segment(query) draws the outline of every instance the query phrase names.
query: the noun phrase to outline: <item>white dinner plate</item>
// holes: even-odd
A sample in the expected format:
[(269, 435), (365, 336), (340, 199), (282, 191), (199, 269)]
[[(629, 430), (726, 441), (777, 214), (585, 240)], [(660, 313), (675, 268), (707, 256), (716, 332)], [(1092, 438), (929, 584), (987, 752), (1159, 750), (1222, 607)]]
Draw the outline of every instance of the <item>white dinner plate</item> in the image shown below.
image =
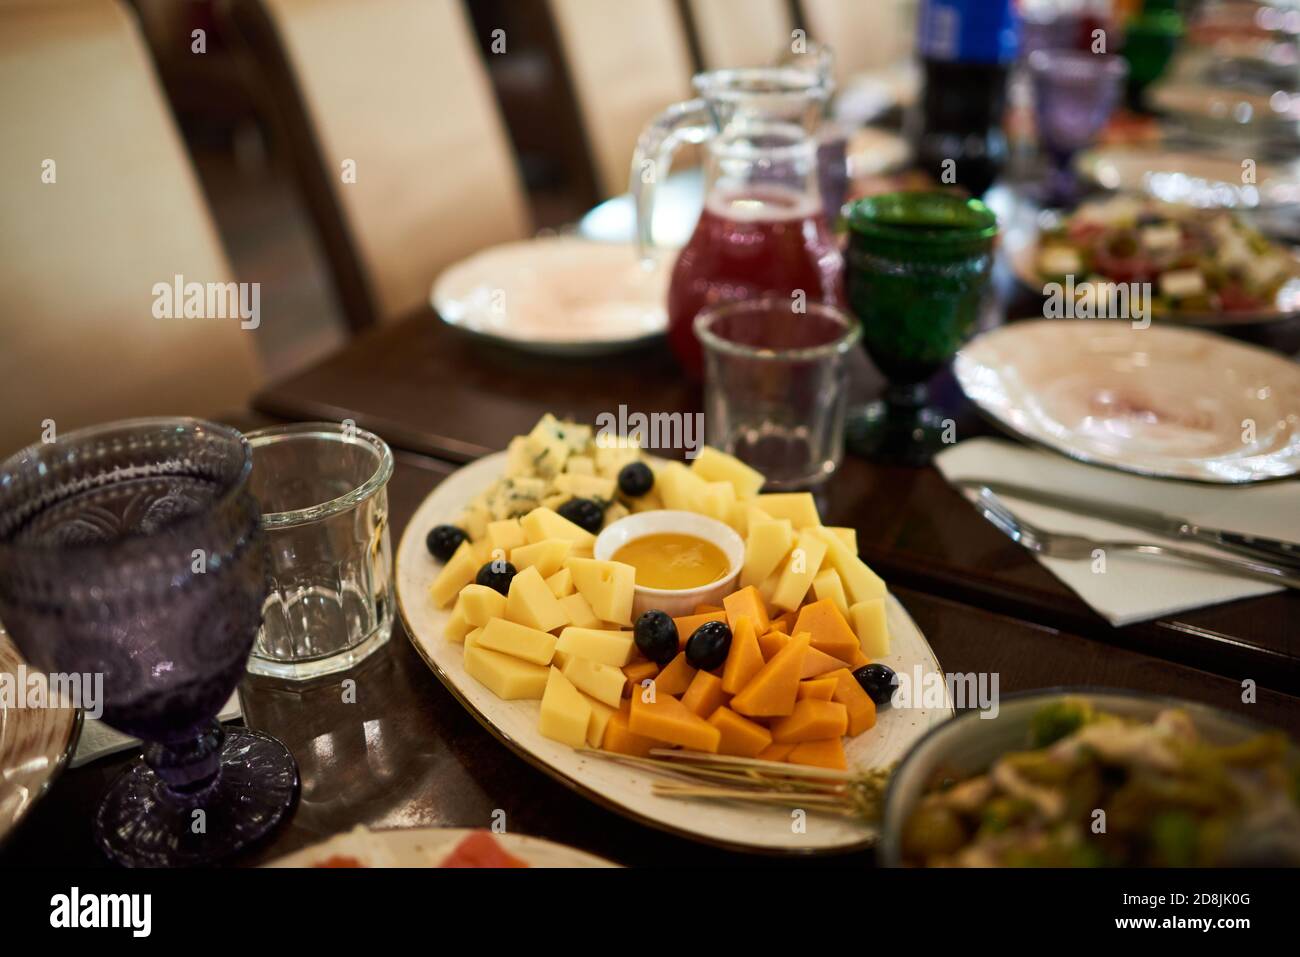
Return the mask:
[[(641, 822), (705, 843), (733, 848), (780, 853), (841, 852), (871, 845), (876, 829), (839, 817), (808, 813), (804, 830), (795, 827), (790, 810), (720, 802), (689, 801), (655, 796), (651, 790), (654, 773), (634, 769), (610, 759), (581, 754), (570, 747), (542, 736), (538, 729), (539, 701), (503, 701), (464, 672), (462, 646), (442, 636), (450, 611), (436, 609), (427, 591), (440, 568), (425, 546), (426, 532), (436, 524), (456, 522), (467, 503), (500, 475), (507, 457), (499, 452), (459, 469), (437, 486), (416, 511), (401, 540), (396, 559), (396, 587), (399, 610), (414, 646), (444, 684), (489, 731), (529, 762), (595, 802)], [(864, 769), (897, 763), (926, 730), (952, 715), (952, 707), (903, 709), (881, 708), (876, 727), (852, 740), (845, 748), (850, 768)], [(939, 666), (925, 638), (900, 603), (891, 594), (886, 615), (892, 639), (891, 655), (880, 660), (900, 674), (939, 674)]]
[(1081, 153), (1075, 165), (1085, 178), (1109, 191), (1141, 193), (1165, 202), (1180, 203), (1201, 208), (1223, 208), (1241, 210), (1263, 209), (1300, 203), (1300, 163), (1271, 163), (1263, 161), (1246, 168), (1239, 153), (1211, 153), (1162, 148), (1101, 147)]
[(1273, 352), (1198, 330), (1155, 325), (1142, 329), (1124, 321), (1037, 320), (1013, 323), (977, 337), (957, 354), (953, 372), (967, 396), (984, 412), (1016, 434), (1079, 460), (1151, 476), (1237, 485), (1300, 473), (1300, 366)]
[(553, 236), (504, 244), (481, 251), (443, 271), (432, 289), (432, 304), (442, 320), (455, 327), (526, 350), (548, 354), (595, 355), (632, 347), (665, 333), (667, 325), (666, 302), (669, 263), (662, 257), (653, 269), (643, 266), (631, 243), (600, 243), (574, 236)]
[[(270, 863), (269, 867), (315, 867), (335, 856), (352, 857), (363, 866), (410, 868), (438, 867), (463, 839), (474, 832), (470, 829), (433, 827), (371, 830), (359, 825), (353, 831), (337, 834), (321, 842), (289, 854)], [(563, 845), (537, 838), (506, 832), (492, 835), (504, 851), (533, 867), (570, 868), (608, 868), (617, 866), (606, 859)]]

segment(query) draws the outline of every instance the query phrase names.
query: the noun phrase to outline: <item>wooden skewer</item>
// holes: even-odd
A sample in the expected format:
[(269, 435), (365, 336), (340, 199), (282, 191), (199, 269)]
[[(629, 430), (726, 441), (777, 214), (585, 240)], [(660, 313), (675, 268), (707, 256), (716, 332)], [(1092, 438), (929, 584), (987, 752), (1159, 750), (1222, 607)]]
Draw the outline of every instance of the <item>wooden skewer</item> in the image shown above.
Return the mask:
[(840, 782), (849, 782), (853, 775), (845, 771), (738, 757), (682, 750), (656, 748), (650, 752), (653, 756), (674, 763), (689, 763), (726, 765), (777, 774), (784, 776), (814, 778)]

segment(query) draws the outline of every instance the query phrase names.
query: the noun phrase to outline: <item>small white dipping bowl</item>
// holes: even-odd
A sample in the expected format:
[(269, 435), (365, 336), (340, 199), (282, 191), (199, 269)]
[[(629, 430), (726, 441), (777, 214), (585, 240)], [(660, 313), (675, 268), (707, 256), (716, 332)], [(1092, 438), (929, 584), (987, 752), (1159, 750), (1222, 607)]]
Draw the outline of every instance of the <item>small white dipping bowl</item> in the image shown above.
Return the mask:
[(744, 561), (744, 542), (733, 529), (719, 521), (692, 512), (672, 510), (656, 510), (626, 516), (605, 528), (596, 538), (593, 553), (595, 560), (612, 561), (616, 552), (629, 542), (649, 535), (673, 533), (691, 535), (714, 544), (722, 550), (728, 562), (728, 571), (723, 577), (709, 584), (690, 589), (657, 589), (636, 584), (633, 608), (633, 621), (647, 610), (660, 609), (673, 618), (692, 614), (699, 604), (721, 605), (721, 599), (733, 590)]

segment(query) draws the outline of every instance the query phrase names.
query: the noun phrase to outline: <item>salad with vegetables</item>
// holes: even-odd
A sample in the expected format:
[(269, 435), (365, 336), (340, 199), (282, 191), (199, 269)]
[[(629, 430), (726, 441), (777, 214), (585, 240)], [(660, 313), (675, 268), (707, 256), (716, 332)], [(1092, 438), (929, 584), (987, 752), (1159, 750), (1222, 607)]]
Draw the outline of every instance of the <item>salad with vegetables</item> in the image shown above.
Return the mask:
[(1153, 317), (1300, 310), (1300, 261), (1291, 250), (1270, 240), (1228, 211), (1201, 209), (1121, 196), (1099, 203), (1086, 204), (1040, 236), (1033, 267), (1039, 281), (1064, 283), (1070, 275), (1076, 284), (1151, 283)]
[(1185, 711), (1168, 708), (1149, 721), (1135, 721), (1096, 710), (1087, 700), (1065, 698), (1041, 709), (1032, 720), (1028, 750), (1004, 754), (983, 774), (959, 780), (944, 779), (925, 794), (904, 825), (901, 844), (905, 863), (916, 866), (1041, 866), (1064, 867), (1137, 866), (1271, 866), (1300, 864), (1300, 774), (1283, 733), (1271, 731), (1225, 747), (1205, 741)]

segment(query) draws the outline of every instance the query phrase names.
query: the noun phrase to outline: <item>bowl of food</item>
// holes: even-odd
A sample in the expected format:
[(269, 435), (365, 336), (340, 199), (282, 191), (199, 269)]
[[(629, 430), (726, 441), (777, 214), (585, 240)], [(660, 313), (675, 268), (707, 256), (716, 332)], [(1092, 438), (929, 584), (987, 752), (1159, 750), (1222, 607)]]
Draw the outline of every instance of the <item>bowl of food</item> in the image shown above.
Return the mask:
[(655, 510), (627, 516), (607, 526), (597, 537), (592, 551), (596, 560), (622, 562), (636, 569), (632, 615), (634, 619), (649, 610), (660, 610), (672, 617), (691, 615), (699, 605), (721, 605), (721, 599), (732, 592), (744, 561), (745, 544), (738, 534), (723, 522), (691, 512), (674, 510)]
[(1055, 689), (1003, 697), (995, 720), (972, 711), (927, 733), (894, 772), (884, 803), (880, 860), (888, 866), (1275, 866), (1300, 864), (1300, 753), (1285, 734), (1211, 707), (1173, 698), (1095, 689)]

